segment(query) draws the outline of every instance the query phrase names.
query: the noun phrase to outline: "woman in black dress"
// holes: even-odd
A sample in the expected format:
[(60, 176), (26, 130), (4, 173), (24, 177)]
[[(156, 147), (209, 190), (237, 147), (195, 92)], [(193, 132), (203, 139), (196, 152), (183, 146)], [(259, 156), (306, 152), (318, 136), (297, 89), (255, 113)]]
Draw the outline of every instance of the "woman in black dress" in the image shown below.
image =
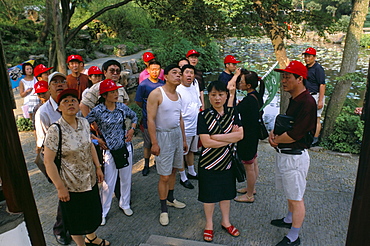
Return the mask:
[(207, 87), (211, 107), (199, 113), (198, 120), (197, 130), (203, 145), (198, 167), (199, 187), (199, 195), (198, 200), (203, 202), (206, 219), (206, 224), (203, 236), (205, 241), (213, 241), (213, 215), (215, 203), (219, 202), (222, 218), (221, 225), (223, 229), (233, 236), (239, 236), (239, 231), (229, 222), (230, 204), (230, 200), (236, 196), (236, 185), (235, 177), (231, 169), (231, 150), (234, 144), (243, 138), (243, 131), (238, 114), (234, 108), (226, 106), (227, 97), (228, 93), (225, 84), (219, 81), (214, 81)]

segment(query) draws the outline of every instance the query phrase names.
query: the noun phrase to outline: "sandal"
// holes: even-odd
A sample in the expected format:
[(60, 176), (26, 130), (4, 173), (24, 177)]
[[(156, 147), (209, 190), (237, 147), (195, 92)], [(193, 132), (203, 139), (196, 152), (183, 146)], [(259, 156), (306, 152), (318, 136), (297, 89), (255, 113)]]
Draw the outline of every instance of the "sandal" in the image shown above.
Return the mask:
[(239, 229), (237, 229), (232, 225), (230, 225), (230, 226), (226, 228), (225, 226), (221, 225), (222, 227), (222, 229), (226, 230), (229, 234), (235, 237), (239, 236), (240, 234), (238, 230)]
[(213, 237), (214, 235), (213, 230), (204, 230), (203, 237), (204, 241), (208, 242), (212, 242), (213, 241)]
[[(247, 192), (247, 188), (244, 187), (244, 188), (237, 189), (237, 192), (242, 194), (246, 194)], [(256, 191), (254, 189), (253, 194), (254, 195), (256, 195)]]
[(249, 196), (246, 194), (244, 195), (235, 197), (234, 200), (234, 201), (238, 202), (247, 203), (253, 203), (254, 201), (254, 196), (252, 195), (253, 196)]
[(96, 235), (95, 238), (91, 240), (92, 239), (90, 239), (85, 236), (85, 239), (87, 239), (88, 241), (87, 243), (86, 240), (85, 240), (85, 244), (88, 246), (92, 246), (96, 245), (101, 246), (108, 246), (111, 244), (105, 244), (107, 243), (105, 242), (110, 243), (104, 239), (100, 239), (103, 240), (99, 243), (101, 244), (93, 243), (98, 237)]

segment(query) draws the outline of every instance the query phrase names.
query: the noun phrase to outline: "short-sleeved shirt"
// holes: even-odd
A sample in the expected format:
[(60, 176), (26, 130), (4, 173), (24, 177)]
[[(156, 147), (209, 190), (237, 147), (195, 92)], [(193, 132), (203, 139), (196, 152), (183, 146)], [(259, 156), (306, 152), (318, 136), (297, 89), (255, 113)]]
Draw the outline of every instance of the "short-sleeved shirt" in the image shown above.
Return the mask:
[[(225, 106), (224, 111), (224, 115), (220, 116), (216, 110), (211, 107), (199, 113), (198, 117), (197, 132), (198, 135), (203, 134), (207, 134), (211, 135), (218, 134), (226, 134), (231, 132), (233, 125), (241, 126), (240, 116), (237, 112), (236, 108), (230, 107)], [(208, 148), (202, 147), (202, 152), (199, 161), (199, 168), (203, 168), (209, 170), (215, 170), (220, 171), (230, 169), (232, 156), (231, 153), (231, 148), (233, 144), (230, 144), (223, 147), (217, 148)]]
[(233, 78), (234, 75), (233, 74), (229, 74), (224, 71), (219, 75), (218, 80), (222, 82), (226, 85), (227, 85), (229, 81)]
[[(140, 73), (139, 78), (139, 84), (143, 82), (145, 79), (149, 78), (150, 75), (148, 71), (146, 70), (148, 69), (145, 69)], [(161, 69), (158, 78), (159, 79), (163, 81), (165, 80), (164, 75), (164, 71), (165, 70)]]
[(95, 121), (97, 124), (103, 136), (108, 148), (111, 150), (116, 150), (123, 147), (125, 143), (124, 139), (125, 135), (125, 122), (126, 118), (131, 119), (132, 123), (137, 123), (137, 118), (136, 113), (123, 103), (116, 103), (115, 110), (111, 111), (102, 103), (93, 108), (87, 116), (86, 118), (90, 124)]
[(145, 80), (141, 82), (137, 88), (135, 99), (135, 101), (140, 102), (142, 103), (143, 123), (144, 128), (146, 129), (148, 128), (147, 125), (147, 100), (149, 96), (150, 93), (156, 88), (164, 85), (164, 81), (159, 79), (157, 83), (154, 83), (148, 79), (145, 79)]
[[(92, 188), (96, 183), (96, 169), (93, 162), (91, 149), (90, 126), (86, 119), (77, 117), (77, 128), (75, 129), (71, 126), (61, 117), (56, 123), (59, 123), (62, 131), (62, 144), (61, 148), (62, 154), (60, 176), (67, 189), (71, 192), (83, 192), (92, 190)], [(55, 125), (51, 125), (49, 128), (46, 136), (44, 145), (56, 153), (58, 149), (59, 139), (59, 128)]]
[(317, 106), (314, 98), (310, 94), (310, 93), (306, 88), (306, 90), (293, 99), (291, 98), (285, 115), (293, 116), (294, 120), (293, 128), (287, 132), (288, 136), (297, 141), (290, 143), (280, 143), (277, 147), (282, 148), (305, 149), (309, 147), (311, 143), (308, 143), (306, 138), (309, 131), (313, 136), (316, 130), (316, 126), (317, 116), (316, 114), (317, 110)]
[(87, 75), (81, 73), (79, 76), (80, 77), (75, 77), (71, 74), (70, 74), (66, 77), (68, 88), (72, 89), (76, 89), (78, 92), (78, 98), (80, 101), (82, 97), (82, 93), (87, 87), (88, 89), (88, 83), (89, 79)]
[(319, 63), (315, 62), (313, 66), (310, 67), (306, 66), (308, 70), (308, 77), (306, 83), (306, 87), (310, 92), (311, 93), (319, 93), (319, 89), (321, 84), (325, 84), (325, 73), (323, 68)]
[[(81, 103), (87, 106), (91, 109), (95, 107), (97, 103), (100, 96), (100, 83), (102, 82), (99, 82), (90, 87), (90, 88), (82, 98)], [(118, 90), (119, 95), (118, 102), (124, 103), (129, 101), (129, 97), (127, 93), (123, 87), (118, 88)], [(122, 86), (117, 82), (116, 82), (117, 86)]]

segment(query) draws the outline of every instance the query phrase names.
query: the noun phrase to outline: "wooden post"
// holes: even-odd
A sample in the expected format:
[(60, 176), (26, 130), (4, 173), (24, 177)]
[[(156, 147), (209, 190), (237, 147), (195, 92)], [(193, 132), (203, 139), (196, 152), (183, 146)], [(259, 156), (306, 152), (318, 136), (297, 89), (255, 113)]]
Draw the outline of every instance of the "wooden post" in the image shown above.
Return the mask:
[(4, 194), (9, 211), (14, 212), (23, 212), (26, 225), (32, 245), (39, 246), (44, 246), (46, 245), (38, 214), (38, 213), (31, 186), (25, 161), (23, 154), (19, 137), (13, 112), (11, 92), (9, 89), (10, 81), (6, 67), (2, 41), (0, 37), (0, 90), (1, 94), (0, 99), (0, 132), (1, 136), (0, 147), (0, 158), (1, 162), (0, 167), (0, 173)]
[[(357, 176), (354, 195), (351, 212), (346, 243), (347, 246), (358, 245), (366, 245), (370, 240), (369, 226), (370, 216), (370, 87), (370, 73), (368, 73), (365, 99), (363, 107), (363, 116), (365, 123), (360, 156)], [(370, 68), (370, 60), (369, 62), (369, 70)]]

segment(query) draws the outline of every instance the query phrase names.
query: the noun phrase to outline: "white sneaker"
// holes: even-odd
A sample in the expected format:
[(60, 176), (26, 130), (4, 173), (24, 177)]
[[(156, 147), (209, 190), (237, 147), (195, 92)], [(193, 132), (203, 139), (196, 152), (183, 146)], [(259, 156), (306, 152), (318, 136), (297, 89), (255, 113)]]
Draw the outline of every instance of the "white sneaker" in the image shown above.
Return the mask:
[(102, 220), (100, 225), (103, 226), (106, 224), (106, 218), (104, 217), (102, 217)]
[(128, 216), (132, 216), (133, 214), (133, 213), (132, 209), (128, 208), (129, 209), (122, 209), (125, 215)]
[(163, 212), (160, 214), (160, 218), (159, 221), (162, 226), (165, 226), (169, 224), (169, 219), (168, 214), (167, 212)]
[(185, 208), (186, 206), (186, 204), (179, 201), (175, 199), (174, 198), (173, 202), (171, 202), (167, 200), (166, 203), (169, 207), (170, 206), (181, 209), (181, 208)]

